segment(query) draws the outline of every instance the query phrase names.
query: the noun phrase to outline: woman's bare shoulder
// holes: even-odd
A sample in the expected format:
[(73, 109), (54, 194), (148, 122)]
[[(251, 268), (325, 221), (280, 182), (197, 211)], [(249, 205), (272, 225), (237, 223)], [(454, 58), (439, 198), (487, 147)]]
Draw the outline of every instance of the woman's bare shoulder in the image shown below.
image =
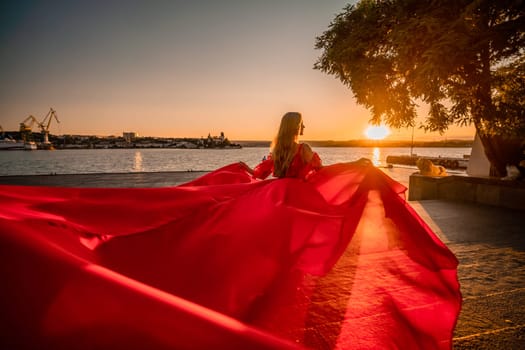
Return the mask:
[(311, 146), (310, 148), (309, 144), (305, 143), (301, 143), (301, 144), (303, 148), (304, 149), (310, 151), (312, 151)]
[(303, 158), (306, 162), (308, 162), (312, 159), (313, 155), (313, 152), (311, 148), (308, 144), (304, 143), (302, 143), (301, 146), (302, 150), (302, 154)]

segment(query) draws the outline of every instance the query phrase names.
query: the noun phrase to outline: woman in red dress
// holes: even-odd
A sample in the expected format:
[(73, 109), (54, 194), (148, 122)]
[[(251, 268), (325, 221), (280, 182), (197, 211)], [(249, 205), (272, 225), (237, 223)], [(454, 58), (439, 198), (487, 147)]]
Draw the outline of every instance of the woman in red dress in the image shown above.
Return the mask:
[[(412, 349), (449, 348), (461, 301), (457, 279), (457, 259), (406, 202), (403, 195), (406, 188), (388, 177), (366, 160), (322, 166), (318, 155), (297, 139), (305, 130), (301, 115), (293, 112), (284, 115), (268, 159), (252, 169), (242, 163), (231, 164), (178, 187), (145, 189), (103, 189), (0, 186), (3, 211), (0, 215), (1, 265), (11, 267), (0, 275), (8, 287), (0, 300), (3, 311), (2, 325), (13, 335), (32, 334), (10, 345), (45, 344), (54, 348), (73, 344), (78, 335), (87, 345), (125, 343), (129, 334), (141, 334), (141, 338), (132, 337), (134, 344), (160, 344), (183, 348), (205, 343), (245, 349), (247, 339), (266, 348), (288, 346), (224, 320), (224, 315), (268, 329), (285, 336), (308, 327), (337, 325), (330, 335), (332, 348), (396, 348)], [(328, 274), (340, 273), (328, 291), (341, 284), (345, 301), (336, 321), (327, 312), (323, 325), (320, 320), (312, 321), (312, 314), (323, 314), (323, 309), (310, 309), (314, 304), (307, 291), (315, 290), (315, 285)], [(185, 299), (205, 307), (207, 311), (184, 304)], [(290, 295), (290, 291), (303, 291), (303, 300)], [(292, 340), (308, 345), (314, 344), (294, 336)], [(159, 303), (152, 314), (151, 299)], [(337, 262), (338, 270), (330, 272)]]
[(296, 112), (288, 112), (282, 118), (278, 133), (272, 144), (272, 149), (270, 154), (267, 159), (257, 166), (254, 171), (254, 176), (260, 179), (264, 179), (271, 173), (276, 177), (292, 177), (306, 179), (310, 173), (321, 168), (321, 161), (318, 155), (312, 151), (308, 144), (298, 143), (298, 137), (302, 135), (305, 127), (300, 113)]

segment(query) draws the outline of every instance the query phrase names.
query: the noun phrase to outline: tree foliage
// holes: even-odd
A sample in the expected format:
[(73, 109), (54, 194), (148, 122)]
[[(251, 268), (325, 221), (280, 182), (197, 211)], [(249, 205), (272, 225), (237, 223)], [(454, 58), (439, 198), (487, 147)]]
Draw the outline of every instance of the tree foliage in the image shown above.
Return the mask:
[(504, 170), (501, 157), (491, 151), (490, 142), (495, 137), (525, 138), (525, 8), (524, 0), (362, 0), (354, 5), (348, 5), (332, 22), (327, 31), (317, 38), (316, 47), (323, 51), (314, 68), (335, 76), (352, 90), (357, 102), (372, 111), (371, 121), (377, 124), (383, 121), (395, 128), (414, 126), (415, 122), (417, 102), (422, 101), (429, 105), (429, 113), (422, 127), (428, 131), (445, 132), (450, 125), (467, 125), (474, 124), (485, 146), (486, 152), (496, 169)]

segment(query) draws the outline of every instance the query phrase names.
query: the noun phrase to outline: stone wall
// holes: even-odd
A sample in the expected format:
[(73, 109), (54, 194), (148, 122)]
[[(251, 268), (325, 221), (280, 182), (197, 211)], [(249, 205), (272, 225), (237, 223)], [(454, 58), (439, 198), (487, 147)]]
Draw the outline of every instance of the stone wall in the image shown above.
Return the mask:
[(510, 181), (487, 177), (477, 177), (454, 175), (443, 177), (433, 177), (423, 176), (416, 173), (411, 175), (409, 179), (409, 200), (419, 200), (438, 199), (470, 202), (504, 207), (525, 210), (525, 181)]

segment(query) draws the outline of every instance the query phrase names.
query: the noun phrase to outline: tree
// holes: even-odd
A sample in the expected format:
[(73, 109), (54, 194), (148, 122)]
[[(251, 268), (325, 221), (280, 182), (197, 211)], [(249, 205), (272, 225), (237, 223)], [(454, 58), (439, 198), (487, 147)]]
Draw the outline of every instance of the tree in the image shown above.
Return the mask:
[[(354, 5), (348, 5), (338, 14), (324, 33), (316, 39), (316, 48), (324, 51), (313, 67), (335, 76), (352, 90), (357, 102), (372, 111), (371, 123), (378, 124), (383, 121), (395, 128), (415, 126), (417, 102), (421, 101), (429, 105), (429, 112), (424, 124), (420, 126), (427, 131), (445, 132), (450, 125), (474, 125), (482, 141), (494, 175), (500, 176), (505, 173), (505, 165), (519, 157), (519, 144), (525, 137), (525, 31), (524, 0), (362, 0)], [(512, 141), (513, 155), (502, 144), (508, 140)]]

